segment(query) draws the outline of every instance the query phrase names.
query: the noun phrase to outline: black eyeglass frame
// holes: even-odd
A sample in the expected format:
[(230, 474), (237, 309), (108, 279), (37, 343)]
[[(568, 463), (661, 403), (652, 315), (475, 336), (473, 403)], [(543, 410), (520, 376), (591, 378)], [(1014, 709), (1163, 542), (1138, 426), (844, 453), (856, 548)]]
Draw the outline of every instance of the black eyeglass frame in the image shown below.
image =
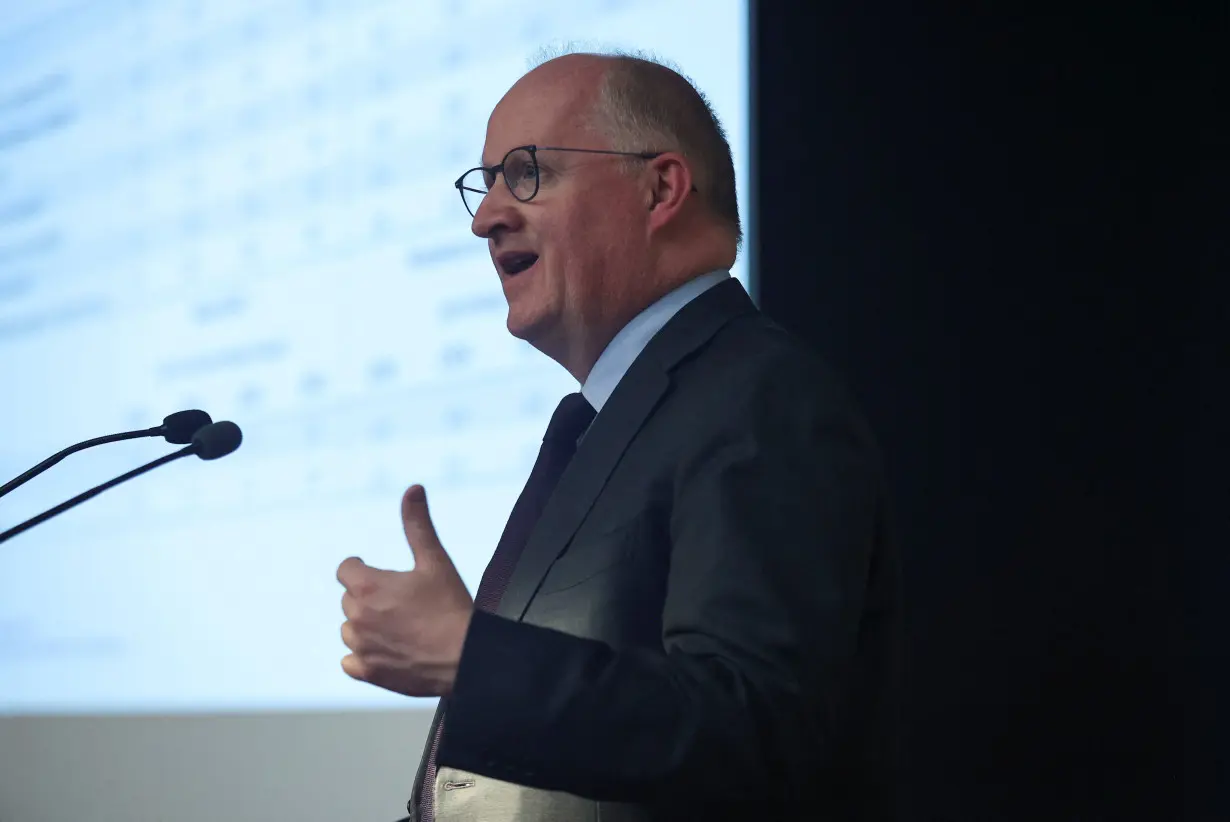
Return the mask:
[[(504, 156), (499, 164), (489, 167), (479, 165), (467, 170), (454, 183), (467, 211), (472, 217), (476, 216), (465, 199), (465, 191), (470, 191), (484, 196), (490, 192), (490, 187), (484, 192), (463, 185), (464, 179), (474, 171), (481, 171), (491, 176), (493, 183), (496, 176), (503, 178), (507, 187), (514, 198), (523, 203), (533, 200), (539, 190), (540, 182), (537, 172), (538, 166), (537, 151), (557, 151), (605, 155), (634, 157), (645, 160), (656, 159), (666, 151), (646, 152), (637, 152), (528, 145), (513, 147)], [(504, 167), (508, 157), (519, 150), (529, 152), (534, 170), (534, 191), (526, 198), (519, 197), (504, 174)], [(691, 191), (698, 191), (693, 185)]]

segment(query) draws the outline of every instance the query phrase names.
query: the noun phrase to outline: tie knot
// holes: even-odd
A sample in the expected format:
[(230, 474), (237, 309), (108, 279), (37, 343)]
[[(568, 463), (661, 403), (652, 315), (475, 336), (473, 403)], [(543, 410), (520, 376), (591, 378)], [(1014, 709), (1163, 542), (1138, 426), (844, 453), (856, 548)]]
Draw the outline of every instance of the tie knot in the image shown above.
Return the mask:
[(563, 442), (572, 447), (594, 419), (597, 413), (581, 393), (573, 393), (564, 397), (560, 402), (552, 417), (546, 432), (543, 438), (544, 442)]

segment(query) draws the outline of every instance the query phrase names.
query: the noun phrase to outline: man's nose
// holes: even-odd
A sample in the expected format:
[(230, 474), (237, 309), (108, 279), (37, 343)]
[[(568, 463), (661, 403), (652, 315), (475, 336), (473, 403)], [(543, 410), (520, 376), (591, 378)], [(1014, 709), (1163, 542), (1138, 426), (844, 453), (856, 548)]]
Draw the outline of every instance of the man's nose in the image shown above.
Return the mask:
[(521, 228), (523, 221), (518, 202), (502, 183), (491, 189), (483, 198), (473, 218), (471, 229), (478, 238), (490, 239), (496, 234), (502, 232), (515, 232)]

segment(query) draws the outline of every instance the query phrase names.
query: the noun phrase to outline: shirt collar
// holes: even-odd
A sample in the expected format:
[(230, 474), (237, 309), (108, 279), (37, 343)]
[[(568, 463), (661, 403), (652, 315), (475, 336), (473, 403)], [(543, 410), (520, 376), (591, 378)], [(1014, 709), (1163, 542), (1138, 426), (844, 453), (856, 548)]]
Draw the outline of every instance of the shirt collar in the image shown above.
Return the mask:
[(661, 298), (640, 313), (618, 332), (601, 354), (581, 388), (581, 392), (596, 411), (600, 411), (632, 364), (654, 336), (679, 310), (712, 287), (730, 278), (730, 272), (721, 268), (690, 280)]

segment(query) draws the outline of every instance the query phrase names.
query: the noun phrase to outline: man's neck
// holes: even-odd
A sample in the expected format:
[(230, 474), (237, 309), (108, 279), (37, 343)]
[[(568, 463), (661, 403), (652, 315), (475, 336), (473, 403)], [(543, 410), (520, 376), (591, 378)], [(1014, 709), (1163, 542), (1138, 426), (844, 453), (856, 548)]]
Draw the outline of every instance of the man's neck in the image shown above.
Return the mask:
[(690, 280), (660, 298), (636, 316), (619, 331), (604, 349), (582, 384), (581, 391), (593, 407), (600, 411), (626, 373), (654, 338), (680, 310), (711, 288), (731, 278), (727, 269), (718, 269)]
[(636, 291), (621, 295), (618, 309), (610, 311), (598, 318), (588, 318), (573, 328), (560, 329), (560, 339), (546, 341), (537, 348), (565, 368), (579, 384), (584, 384), (596, 362), (617, 334), (642, 312), (684, 284), (715, 270), (729, 270), (735, 259), (736, 249), (728, 237), (719, 232), (708, 235), (686, 249), (678, 248), (660, 253), (656, 259), (654, 269), (628, 278), (625, 282), (643, 284)]
[(647, 278), (646, 286), (635, 295), (622, 301), (621, 310), (607, 315), (599, 322), (575, 329), (573, 339), (579, 341), (571, 365), (561, 363), (581, 385), (585, 382), (597, 361), (620, 331), (642, 313), (679, 287), (713, 269), (708, 269), (693, 273)]

